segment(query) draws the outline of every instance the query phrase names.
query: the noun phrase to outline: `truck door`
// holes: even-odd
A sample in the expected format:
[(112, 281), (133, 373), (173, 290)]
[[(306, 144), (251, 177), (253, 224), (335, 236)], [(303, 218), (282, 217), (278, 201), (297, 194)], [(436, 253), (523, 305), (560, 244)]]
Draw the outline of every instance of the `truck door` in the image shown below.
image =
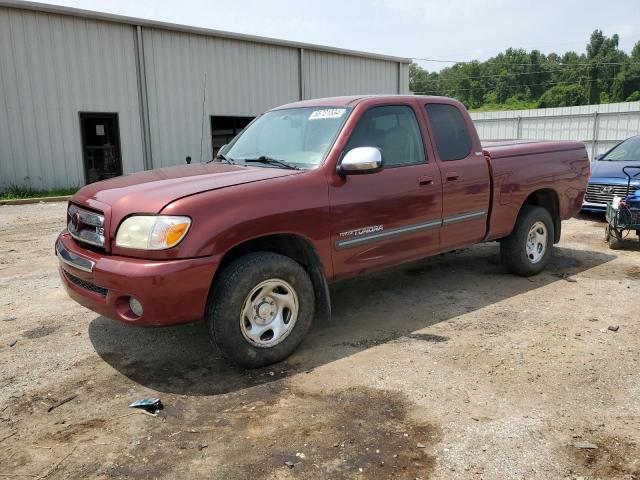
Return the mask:
[(440, 234), (440, 244), (442, 251), (473, 244), (482, 240), (485, 236), (490, 197), (490, 173), (474, 128), (468, 115), (464, 115), (458, 107), (449, 103), (434, 103), (425, 104), (425, 109), (440, 168), (443, 190), (443, 201), (442, 228)]
[(385, 168), (380, 172), (363, 175), (347, 175), (330, 184), (329, 197), (334, 270), (336, 278), (349, 276), (367, 270), (422, 256), (439, 249), (439, 230), (441, 215), (441, 181), (438, 166), (433, 159), (427, 159), (423, 138), (414, 107), (407, 104), (373, 106), (363, 113), (352, 133), (341, 156), (356, 147), (377, 147), (381, 152)]

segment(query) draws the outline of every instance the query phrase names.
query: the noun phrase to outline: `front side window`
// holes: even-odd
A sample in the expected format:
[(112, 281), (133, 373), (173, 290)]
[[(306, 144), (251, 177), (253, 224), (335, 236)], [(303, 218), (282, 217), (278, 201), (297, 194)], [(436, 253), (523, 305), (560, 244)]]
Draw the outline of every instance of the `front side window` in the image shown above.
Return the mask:
[(357, 147), (375, 147), (380, 148), (385, 167), (390, 167), (426, 163), (422, 138), (415, 114), (412, 108), (408, 106), (381, 106), (369, 109), (361, 117), (348, 142), (347, 151)]
[(615, 147), (599, 160), (610, 161), (629, 161), (640, 162), (640, 136), (636, 136), (628, 139)]
[(238, 136), (231, 142), (224, 153), (229, 158), (237, 162), (264, 157), (284, 161), (300, 168), (313, 168), (321, 164), (338, 134), (350, 112), (350, 108), (325, 108), (306, 107), (276, 110), (268, 112), (256, 119)]
[(472, 145), (471, 139), (467, 131), (466, 124), (460, 111), (454, 105), (440, 104), (428, 104), (425, 107), (433, 133), (436, 146), (439, 156), (442, 161), (449, 161), (462, 159), (468, 156), (470, 153)]

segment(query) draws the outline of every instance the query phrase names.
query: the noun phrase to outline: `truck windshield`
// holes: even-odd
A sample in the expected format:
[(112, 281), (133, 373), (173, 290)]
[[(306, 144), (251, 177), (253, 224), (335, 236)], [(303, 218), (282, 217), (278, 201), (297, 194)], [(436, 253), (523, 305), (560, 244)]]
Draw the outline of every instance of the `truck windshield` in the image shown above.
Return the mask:
[(636, 136), (628, 139), (617, 146), (599, 160), (610, 161), (640, 161), (640, 136)]
[[(351, 108), (336, 108), (305, 107), (271, 111), (264, 114), (255, 120), (231, 142), (224, 152), (225, 157), (236, 163), (241, 163), (263, 159), (274, 159), (305, 169), (312, 169), (321, 164), (350, 113)], [(275, 162), (250, 163), (257, 166), (279, 167)]]

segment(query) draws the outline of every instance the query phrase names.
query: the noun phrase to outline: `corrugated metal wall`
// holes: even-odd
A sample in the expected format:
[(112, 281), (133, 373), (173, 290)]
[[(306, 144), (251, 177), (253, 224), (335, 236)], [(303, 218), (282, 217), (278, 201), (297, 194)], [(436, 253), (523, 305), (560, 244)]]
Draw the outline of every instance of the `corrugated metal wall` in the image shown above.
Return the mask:
[(81, 185), (85, 183), (82, 156), (79, 111), (117, 112), (119, 116), (123, 168), (126, 173), (142, 169), (142, 155), (140, 117), (135, 66), (134, 29), (130, 26), (95, 21), (87, 19), (0, 8), (0, 190), (12, 184), (29, 185), (34, 188), (51, 188)]
[[(194, 161), (211, 159), (211, 152), (210, 115), (254, 116), (269, 108), (299, 99), (299, 53), (297, 49), (154, 29), (142, 28), (149, 102), (152, 150), (154, 167), (183, 163), (186, 156), (192, 156)], [(200, 153), (201, 137), (202, 141), (202, 158)]]
[(304, 91), (305, 98), (319, 98), (339, 95), (362, 94), (396, 94), (400, 92), (399, 81), (401, 77), (399, 73), (399, 64), (395, 62), (358, 57), (354, 57), (325, 52), (305, 50), (304, 55), (304, 70), (305, 74)]
[(13, 184), (43, 189), (81, 185), (85, 183), (79, 112), (118, 113), (123, 173), (144, 170), (145, 164), (157, 167), (180, 164), (190, 155), (194, 161), (210, 159), (212, 153), (210, 115), (254, 116), (271, 107), (305, 98), (370, 93), (408, 93), (408, 65), (401, 59), (360, 56), (357, 52), (322, 51), (323, 48), (255, 38), (233, 38), (149, 22), (112, 16), (107, 19), (91, 17), (90, 11), (77, 16), (64, 7), (51, 7), (49, 12), (30, 10), (13, 4), (0, 7), (0, 191)]
[(577, 140), (585, 143), (591, 159), (597, 155), (605, 152), (619, 142), (631, 136), (640, 134), (640, 102), (621, 103), (529, 110), (471, 113), (481, 139), (488, 140), (535, 139), (548, 140)]

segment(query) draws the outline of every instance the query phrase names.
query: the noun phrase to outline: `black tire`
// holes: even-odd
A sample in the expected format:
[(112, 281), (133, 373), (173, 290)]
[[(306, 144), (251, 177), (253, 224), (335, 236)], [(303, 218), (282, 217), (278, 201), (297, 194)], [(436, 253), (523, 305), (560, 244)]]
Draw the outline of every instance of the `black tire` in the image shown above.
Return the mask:
[[(234, 261), (225, 268), (216, 279), (214, 287), (208, 298), (205, 314), (205, 320), (210, 337), (227, 358), (244, 367), (257, 368), (281, 361), (290, 355), (298, 346), (311, 326), (315, 309), (315, 297), (312, 284), (306, 271), (302, 266), (290, 258), (279, 254), (267, 252), (259, 252), (246, 255)], [(275, 277), (285, 281), (294, 289), (298, 299), (298, 313), (296, 321), (288, 335), (279, 343), (270, 347), (256, 346), (246, 339), (241, 330), (240, 319), (245, 301), (252, 289), (264, 281)]]
[[(509, 272), (525, 277), (537, 274), (545, 268), (552, 256), (554, 237), (554, 222), (549, 212), (544, 208), (537, 206), (530, 206), (528, 205), (523, 207), (517, 219), (513, 232), (507, 237), (501, 240), (500, 247), (501, 258), (503, 263)], [(527, 254), (526, 245), (528, 234), (536, 222), (543, 222), (546, 228), (547, 235), (546, 248), (541, 259), (534, 263)]]

